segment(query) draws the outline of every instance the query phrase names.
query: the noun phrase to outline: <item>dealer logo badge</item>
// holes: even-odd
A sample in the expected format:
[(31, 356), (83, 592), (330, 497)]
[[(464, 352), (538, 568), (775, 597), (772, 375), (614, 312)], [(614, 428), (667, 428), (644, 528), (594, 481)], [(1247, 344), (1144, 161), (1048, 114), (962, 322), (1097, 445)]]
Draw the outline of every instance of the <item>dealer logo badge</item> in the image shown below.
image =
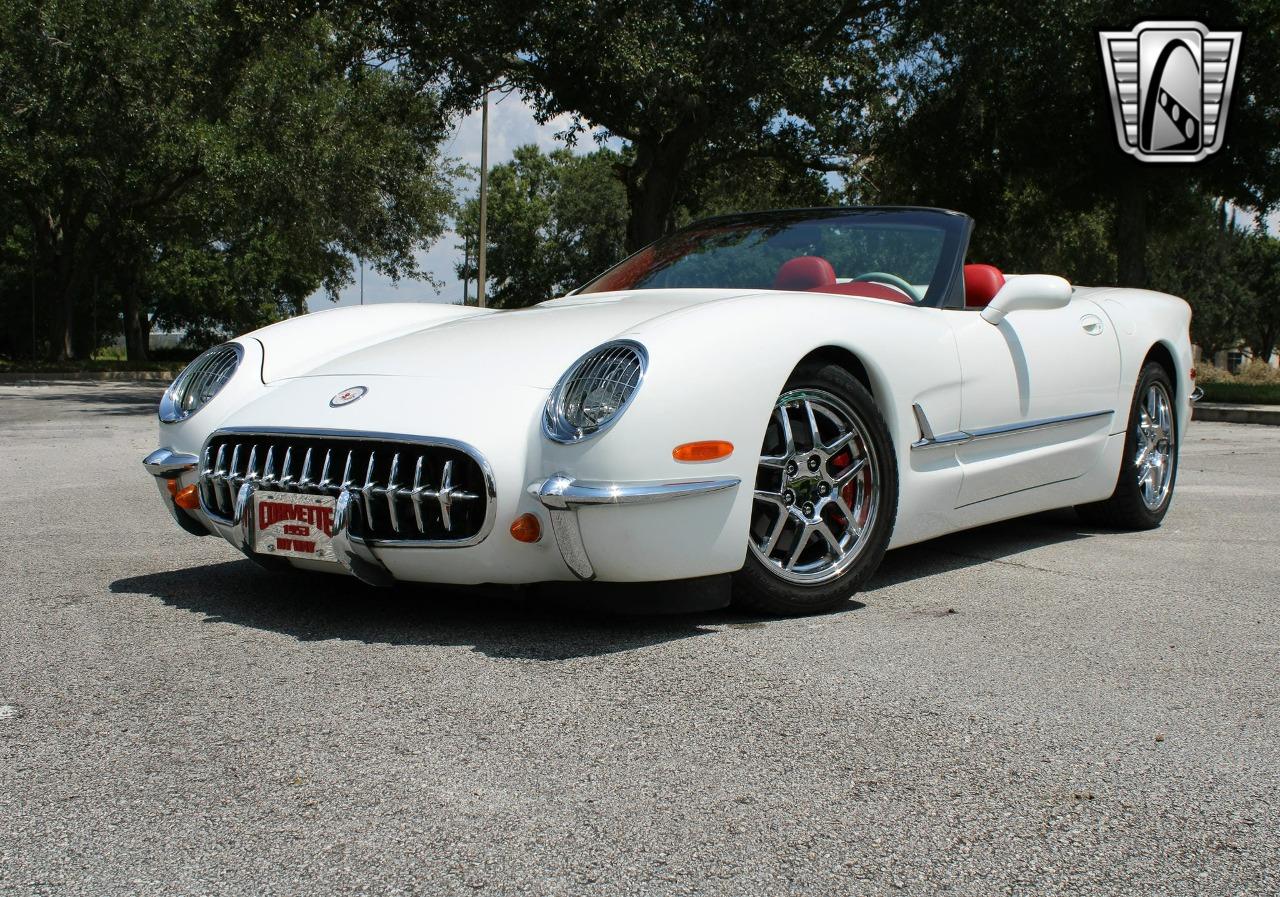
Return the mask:
[(353, 403), (365, 395), (368, 391), (367, 387), (363, 386), (354, 386), (346, 389), (334, 396), (328, 404), (332, 407), (341, 407)]
[(1099, 31), (1102, 56), (1112, 103), (1118, 141), (1123, 150), (1146, 162), (1190, 163), (1198, 161), (1221, 149), (1241, 42), (1241, 32), (1212, 32), (1195, 21), (1143, 22), (1130, 32)]

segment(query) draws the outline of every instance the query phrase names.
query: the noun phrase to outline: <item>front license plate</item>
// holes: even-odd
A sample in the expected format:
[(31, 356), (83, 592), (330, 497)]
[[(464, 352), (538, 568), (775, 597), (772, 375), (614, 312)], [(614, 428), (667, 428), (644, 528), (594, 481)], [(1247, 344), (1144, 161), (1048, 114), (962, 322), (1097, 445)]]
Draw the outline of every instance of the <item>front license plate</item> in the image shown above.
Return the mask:
[(331, 561), (336, 561), (331, 543), (336, 497), (269, 491), (254, 492), (254, 529), (253, 550), (260, 554)]

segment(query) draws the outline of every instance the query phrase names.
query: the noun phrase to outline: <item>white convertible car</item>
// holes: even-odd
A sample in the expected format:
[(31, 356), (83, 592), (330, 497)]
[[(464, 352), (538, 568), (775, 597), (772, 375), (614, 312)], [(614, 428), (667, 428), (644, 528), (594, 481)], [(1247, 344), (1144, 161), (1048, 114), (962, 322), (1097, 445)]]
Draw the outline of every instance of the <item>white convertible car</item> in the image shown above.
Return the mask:
[(1074, 287), (1056, 275), (1004, 275), (993, 266), (964, 263), (973, 222), (964, 214), (925, 208), (842, 208), (744, 214), (701, 221), (644, 249), (568, 296), (516, 311), (417, 303), (341, 308), (287, 320), (215, 347), (196, 359), (171, 385), (160, 404), (160, 447), (144, 460), (175, 522), (193, 535), (218, 534), (263, 566), (347, 573), (369, 583), (523, 584), (575, 579), (630, 583), (730, 576), (734, 600), (766, 613), (805, 613), (833, 606), (860, 588), (888, 549), (1032, 512), (1075, 505), (1090, 522), (1116, 527), (1155, 528), (1168, 510), (1194, 389), (1187, 303), (1145, 290)]

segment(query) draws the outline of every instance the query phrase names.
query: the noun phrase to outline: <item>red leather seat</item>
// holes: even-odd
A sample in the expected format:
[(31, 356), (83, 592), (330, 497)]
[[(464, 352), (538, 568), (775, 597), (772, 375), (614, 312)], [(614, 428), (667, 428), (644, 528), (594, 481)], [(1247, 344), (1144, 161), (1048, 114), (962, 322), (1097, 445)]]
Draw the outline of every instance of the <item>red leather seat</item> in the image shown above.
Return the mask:
[(972, 308), (985, 308), (991, 300), (1005, 283), (1005, 279), (1001, 271), (992, 265), (982, 264), (966, 264), (964, 268), (965, 306)]
[(836, 283), (835, 271), (829, 262), (824, 258), (816, 256), (801, 256), (791, 259), (780, 266), (773, 282), (773, 288), (778, 290), (801, 291), (819, 289)]

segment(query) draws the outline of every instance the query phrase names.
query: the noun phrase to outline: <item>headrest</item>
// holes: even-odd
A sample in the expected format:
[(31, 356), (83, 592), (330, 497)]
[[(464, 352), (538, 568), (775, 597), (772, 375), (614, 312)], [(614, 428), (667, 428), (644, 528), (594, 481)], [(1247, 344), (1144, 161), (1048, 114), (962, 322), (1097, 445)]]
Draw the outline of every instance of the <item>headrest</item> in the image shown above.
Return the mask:
[(985, 308), (991, 300), (1005, 283), (1005, 279), (1001, 271), (992, 265), (982, 264), (966, 264), (964, 268), (965, 306), (972, 308)]
[(800, 256), (789, 260), (780, 266), (773, 283), (773, 289), (801, 291), (829, 285), (836, 283), (836, 276), (833, 267), (825, 258), (814, 256)]

